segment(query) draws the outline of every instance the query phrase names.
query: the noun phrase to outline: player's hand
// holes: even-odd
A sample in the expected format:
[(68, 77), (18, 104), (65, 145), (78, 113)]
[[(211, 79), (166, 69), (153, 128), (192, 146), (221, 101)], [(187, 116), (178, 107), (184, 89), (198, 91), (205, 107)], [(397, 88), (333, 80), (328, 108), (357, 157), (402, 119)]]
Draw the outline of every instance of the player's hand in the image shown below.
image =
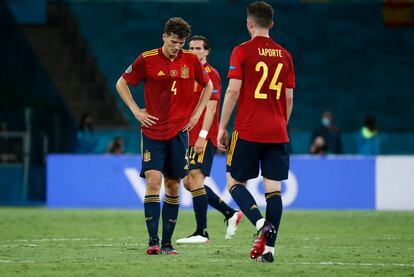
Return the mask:
[(203, 137), (198, 137), (198, 138), (194, 146), (194, 149), (197, 154), (201, 154), (203, 151), (206, 143), (206, 139), (202, 138)]
[(224, 152), (228, 149), (228, 133), (226, 129), (219, 129), (217, 138), (217, 142), (218, 150)]
[(199, 119), (199, 117), (196, 117), (194, 114), (190, 119), (190, 120), (185, 126), (182, 130), (183, 131), (190, 132), (194, 127), (197, 123)]
[(135, 118), (141, 123), (141, 126), (148, 127), (152, 126), (153, 125), (157, 123), (155, 122), (159, 120), (158, 118), (147, 113), (146, 109), (142, 109), (134, 113)]

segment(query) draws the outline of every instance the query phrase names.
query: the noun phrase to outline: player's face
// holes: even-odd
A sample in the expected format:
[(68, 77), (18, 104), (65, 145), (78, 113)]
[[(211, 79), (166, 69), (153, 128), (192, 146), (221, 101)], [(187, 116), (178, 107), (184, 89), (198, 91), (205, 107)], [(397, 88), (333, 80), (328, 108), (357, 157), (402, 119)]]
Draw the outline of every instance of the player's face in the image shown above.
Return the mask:
[(209, 51), (204, 48), (204, 41), (200, 40), (191, 40), (189, 44), (189, 50), (197, 56), (200, 61), (206, 61), (206, 59), (209, 53)]
[(185, 43), (185, 38), (183, 39), (178, 38), (177, 36), (173, 34), (171, 35), (163, 34), (164, 47), (163, 45), (163, 47), (166, 53), (169, 58), (175, 58), (178, 54), (178, 53), (183, 47)]

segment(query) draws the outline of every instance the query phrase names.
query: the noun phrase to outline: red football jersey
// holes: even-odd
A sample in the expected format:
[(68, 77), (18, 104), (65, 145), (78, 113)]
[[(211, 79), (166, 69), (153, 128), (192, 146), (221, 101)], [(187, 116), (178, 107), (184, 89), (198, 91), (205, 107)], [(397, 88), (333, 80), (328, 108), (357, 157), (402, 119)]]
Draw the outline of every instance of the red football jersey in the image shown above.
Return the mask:
[(164, 55), (161, 48), (143, 52), (126, 71), (122, 76), (130, 84), (135, 86), (143, 80), (144, 88), (145, 108), (149, 114), (160, 119), (153, 126), (147, 127), (141, 127), (143, 133), (148, 137), (155, 140), (168, 140), (175, 136), (188, 122), (193, 111), (194, 83), (196, 80), (201, 86), (205, 87), (209, 80), (208, 76), (203, 67), (196, 56), (189, 51), (185, 50), (180, 51), (175, 59), (172, 61)]
[[(221, 84), (221, 80), (219, 74), (216, 69), (206, 63), (205, 62), (204, 67), (205, 71), (207, 72), (213, 85), (213, 91), (210, 100), (217, 100), (217, 107), (214, 119), (211, 126), (208, 134), (207, 139), (211, 139), (212, 143), (217, 147), (218, 123), (218, 117), (220, 108)], [(204, 110), (196, 126), (194, 126), (189, 135), (190, 139), (190, 146), (194, 146), (199, 136), (199, 132), (201, 131), (205, 113), (206, 110)], [(200, 85), (196, 84), (197, 95), (194, 100), (195, 101), (194, 106), (195, 107), (199, 101), (199, 97), (203, 89)]]
[(238, 79), (242, 81), (235, 122), (235, 130), (237, 130), (240, 138), (248, 141), (266, 143), (283, 143), (289, 141), (287, 129), (286, 95), (285, 88), (295, 88), (295, 80), (293, 63), (290, 53), (270, 38), (262, 37), (256, 37), (248, 41), (235, 47), (231, 56), (228, 77), (230, 79)]

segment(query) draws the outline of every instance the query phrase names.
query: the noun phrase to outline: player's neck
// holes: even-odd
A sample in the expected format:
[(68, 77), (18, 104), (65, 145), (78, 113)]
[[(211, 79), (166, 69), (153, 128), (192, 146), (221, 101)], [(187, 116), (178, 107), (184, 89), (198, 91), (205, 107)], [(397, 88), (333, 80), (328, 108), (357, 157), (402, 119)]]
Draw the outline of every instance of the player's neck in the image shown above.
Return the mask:
[(173, 55), (173, 56), (169, 54), (165, 47), (164, 46), (160, 49), (162, 49), (162, 53), (165, 54), (163, 55), (172, 61), (179, 55), (177, 54), (178, 55)]
[(253, 30), (252, 28), (251, 35), (252, 38), (259, 37), (265, 37), (269, 38), (270, 37), (269, 35), (269, 31), (268, 29), (264, 29), (254, 28)]
[(207, 60), (205, 59), (201, 59), (200, 62), (203, 66), (204, 65), (207, 63)]

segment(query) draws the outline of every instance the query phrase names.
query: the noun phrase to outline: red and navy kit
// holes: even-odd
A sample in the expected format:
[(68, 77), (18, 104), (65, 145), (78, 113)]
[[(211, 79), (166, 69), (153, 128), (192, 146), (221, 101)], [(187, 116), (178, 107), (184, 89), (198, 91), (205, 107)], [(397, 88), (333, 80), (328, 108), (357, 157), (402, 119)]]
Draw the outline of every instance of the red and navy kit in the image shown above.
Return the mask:
[(128, 83), (135, 86), (143, 80), (144, 88), (145, 108), (149, 114), (160, 119), (153, 126), (147, 127), (141, 127), (143, 132), (146, 137), (156, 140), (168, 140), (176, 136), (179, 132), (188, 122), (194, 109), (193, 103), (194, 95), (194, 83), (195, 81), (203, 87), (207, 85), (209, 78), (203, 67), (196, 56), (189, 51), (185, 50), (180, 51), (175, 59), (172, 61), (164, 55), (161, 48), (143, 52), (125, 72), (122, 76)]
[(237, 130), (239, 138), (252, 142), (269, 143), (284, 143), (289, 142), (287, 130), (286, 88), (295, 88), (295, 80), (293, 63), (290, 53), (270, 38), (264, 37), (256, 37), (248, 41), (235, 47), (231, 56), (228, 78), (243, 80), (240, 92), (235, 122), (235, 130)]
[[(210, 100), (214, 100), (217, 101), (217, 107), (215, 115), (206, 140), (210, 139), (214, 146), (217, 147), (218, 123), (219, 117), (218, 119), (219, 113), (220, 104), (221, 88), (222, 90), (221, 84), (221, 80), (219, 74), (216, 69), (205, 62), (204, 67), (205, 72), (207, 72), (210, 79), (212, 81), (213, 87), (212, 96), (211, 94)], [(193, 128), (190, 132), (189, 136), (190, 140), (189, 146), (194, 146), (199, 136), (199, 132), (201, 131), (203, 123), (206, 109), (204, 110), (197, 124)], [(198, 104), (199, 96), (204, 88), (196, 84), (197, 96), (195, 98), (194, 107)]]

